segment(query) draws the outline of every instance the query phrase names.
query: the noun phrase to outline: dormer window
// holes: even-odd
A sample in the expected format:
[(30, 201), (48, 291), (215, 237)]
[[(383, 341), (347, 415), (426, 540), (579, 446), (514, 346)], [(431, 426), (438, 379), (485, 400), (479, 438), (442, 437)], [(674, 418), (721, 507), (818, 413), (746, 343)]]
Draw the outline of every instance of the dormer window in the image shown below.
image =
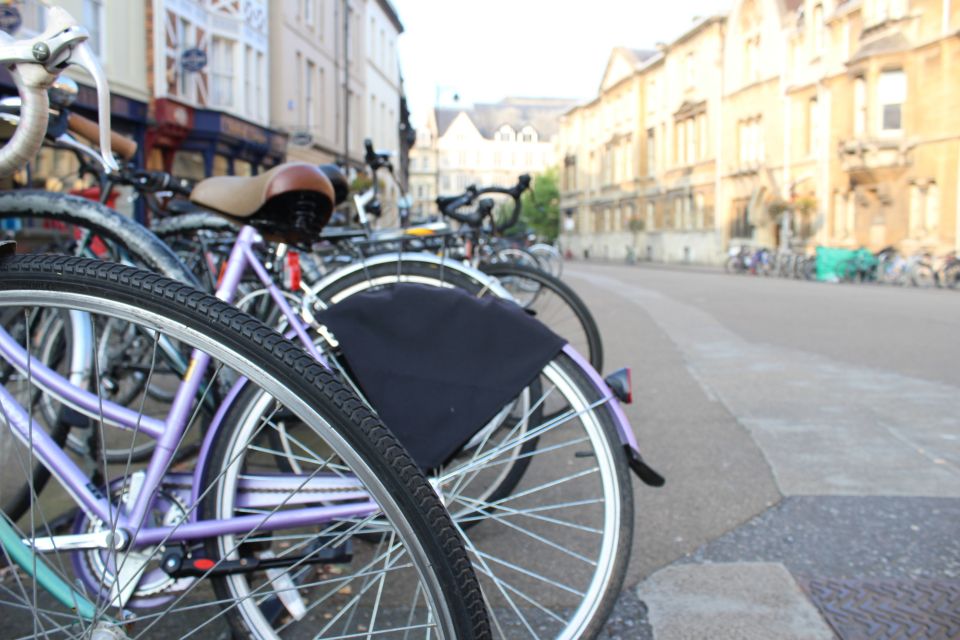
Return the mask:
[(501, 142), (512, 142), (515, 140), (516, 136), (514, 129), (508, 125), (502, 125), (498, 130), (495, 136), (495, 140)]
[(537, 132), (530, 126), (528, 125), (523, 127), (520, 133), (520, 141), (524, 142), (533, 143), (538, 142), (538, 137)]

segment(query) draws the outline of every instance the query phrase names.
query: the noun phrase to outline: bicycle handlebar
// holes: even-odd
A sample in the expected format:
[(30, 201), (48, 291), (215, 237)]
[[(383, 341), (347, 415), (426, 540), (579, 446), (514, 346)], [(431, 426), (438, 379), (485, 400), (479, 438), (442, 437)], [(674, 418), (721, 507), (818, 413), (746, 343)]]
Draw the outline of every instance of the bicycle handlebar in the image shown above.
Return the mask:
[(8, 175), (23, 166), (38, 153), (47, 130), (49, 101), (46, 91), (67, 65), (81, 66), (94, 80), (98, 93), (99, 139), (104, 164), (111, 172), (119, 169), (110, 152), (110, 97), (105, 74), (87, 42), (89, 35), (66, 11), (58, 7), (48, 7), (46, 16), (49, 27), (43, 34), (29, 40), (16, 40), (4, 33), (0, 38), (0, 63), (12, 67), (12, 75), (21, 98), (20, 121), (12, 137), (0, 150), (0, 175)]
[[(481, 200), (476, 211), (469, 213), (456, 212), (456, 209), (472, 204), (479, 195), (495, 193), (508, 195), (513, 198), (515, 205), (510, 217), (507, 221), (494, 225), (495, 231), (499, 233), (515, 225), (519, 220), (522, 208), (521, 196), (530, 186), (531, 178), (528, 174), (524, 174), (519, 177), (516, 185), (508, 188), (495, 186), (479, 188), (471, 185), (461, 196), (438, 197), (436, 201), (442, 214), (460, 222), (476, 227), (480, 225), (484, 217), (493, 215), (493, 201), (487, 198)], [(482, 202), (484, 207), (479, 206)]]
[(370, 139), (364, 139), (365, 153), (365, 162), (371, 169), (374, 173), (381, 168), (387, 168), (392, 172), (393, 168), (388, 154), (380, 153), (375, 150)]

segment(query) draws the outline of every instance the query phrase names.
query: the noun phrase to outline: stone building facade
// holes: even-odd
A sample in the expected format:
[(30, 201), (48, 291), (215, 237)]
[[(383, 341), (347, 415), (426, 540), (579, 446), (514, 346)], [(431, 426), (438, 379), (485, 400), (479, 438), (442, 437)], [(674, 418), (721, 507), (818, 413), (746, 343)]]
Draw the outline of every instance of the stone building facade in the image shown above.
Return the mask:
[[(727, 15), (703, 20), (652, 56), (638, 61), (620, 84), (641, 83), (631, 99), (638, 100), (636, 125), (616, 135), (637, 137), (634, 183), (640, 185), (633, 208), (609, 215), (603, 200), (584, 193), (582, 186), (604, 178), (602, 151), (584, 128), (590, 113), (601, 113), (619, 99), (615, 87), (605, 80), (597, 99), (566, 114), (561, 128), (565, 230), (561, 239), (573, 252), (621, 258), (630, 255), (668, 261), (720, 262), (729, 247), (741, 245), (811, 249), (815, 244), (878, 249), (892, 245), (907, 253), (924, 248), (940, 253), (959, 248), (957, 188), (960, 150), (960, 95), (953, 80), (960, 64), (960, 2), (933, 0), (736, 0)], [(610, 63), (624, 54), (615, 48)]]

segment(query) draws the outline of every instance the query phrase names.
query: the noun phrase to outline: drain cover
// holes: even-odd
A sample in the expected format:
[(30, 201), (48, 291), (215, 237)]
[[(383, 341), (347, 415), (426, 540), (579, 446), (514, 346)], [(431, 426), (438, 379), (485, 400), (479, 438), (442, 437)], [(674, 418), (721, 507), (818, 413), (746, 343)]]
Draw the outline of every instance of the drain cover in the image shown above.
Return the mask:
[(902, 639), (931, 640), (954, 640), (960, 637), (960, 581), (928, 580), (896, 581), (866, 581), (862, 580), (801, 578), (800, 582), (811, 599), (834, 630), (843, 640), (898, 640)]

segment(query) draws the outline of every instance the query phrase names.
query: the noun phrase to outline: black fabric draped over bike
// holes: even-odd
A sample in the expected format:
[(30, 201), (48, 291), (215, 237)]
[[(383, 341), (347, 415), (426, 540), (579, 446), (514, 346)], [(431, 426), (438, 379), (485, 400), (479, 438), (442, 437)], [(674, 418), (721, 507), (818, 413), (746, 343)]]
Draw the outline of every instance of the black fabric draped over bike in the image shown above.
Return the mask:
[(492, 297), (478, 299), (463, 291), (416, 284), (404, 284), (356, 294), (320, 313), (319, 318), (336, 336), (353, 377), (387, 426), (392, 430), (423, 469), (434, 469), (451, 458), (463, 445), (538, 376), (545, 365), (557, 355), (566, 342), (513, 303)]

